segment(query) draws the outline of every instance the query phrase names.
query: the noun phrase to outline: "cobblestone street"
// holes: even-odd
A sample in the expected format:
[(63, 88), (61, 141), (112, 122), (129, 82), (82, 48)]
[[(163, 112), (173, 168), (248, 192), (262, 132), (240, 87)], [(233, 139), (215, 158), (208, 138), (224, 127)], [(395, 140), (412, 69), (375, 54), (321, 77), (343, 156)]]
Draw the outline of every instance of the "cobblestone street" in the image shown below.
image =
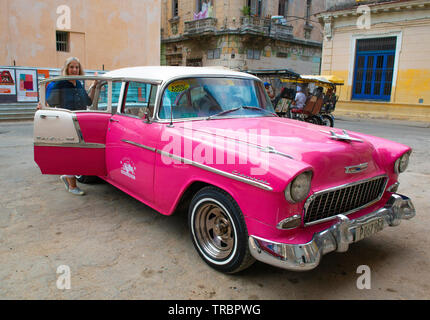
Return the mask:
[[(383, 137), (412, 146), (413, 150), (408, 170), (401, 175), (399, 192), (411, 198), (418, 213), (414, 219), (402, 222), (399, 227), (387, 229), (350, 247), (347, 253), (332, 253), (324, 256), (320, 267), (308, 272), (296, 273), (269, 266), (258, 262), (241, 274), (227, 275), (214, 271), (201, 260), (191, 242), (185, 213), (165, 217), (112, 186), (103, 182), (81, 186), (88, 194), (83, 197), (75, 197), (66, 192), (58, 176), (42, 175), (33, 158), (33, 122), (0, 122), (0, 265), (0, 299), (239, 299), (430, 299), (430, 237), (430, 161), (430, 132), (428, 124), (420, 124), (397, 121), (373, 120), (343, 118), (335, 120), (337, 127)], [(56, 285), (58, 277), (57, 268), (63, 265), (70, 267), (72, 287), (68, 290), (59, 290)], [(361, 265), (368, 265), (371, 271), (371, 289), (359, 290), (356, 285), (359, 275), (356, 269)]]

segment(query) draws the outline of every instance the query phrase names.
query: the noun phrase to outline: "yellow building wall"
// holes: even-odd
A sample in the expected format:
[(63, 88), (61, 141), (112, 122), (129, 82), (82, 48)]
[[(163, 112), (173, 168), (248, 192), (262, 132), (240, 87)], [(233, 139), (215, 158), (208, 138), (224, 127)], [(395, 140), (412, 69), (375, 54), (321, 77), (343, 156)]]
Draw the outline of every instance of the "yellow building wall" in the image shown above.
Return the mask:
[[(384, 118), (405, 119), (430, 122), (430, 42), (425, 40), (430, 38), (430, 18), (400, 23), (382, 23), (372, 26), (370, 30), (361, 30), (355, 27), (351, 27), (352, 21), (349, 26), (334, 29), (332, 40), (323, 42), (322, 74), (333, 74), (345, 80), (345, 85), (340, 88), (340, 99), (336, 110), (336, 114), (360, 115)], [(371, 35), (377, 37), (389, 36), (395, 33), (401, 35), (401, 48), (396, 48), (399, 50), (397, 70), (397, 78), (393, 80), (391, 102), (352, 101), (352, 91), (354, 64), (351, 65), (351, 57), (356, 57), (352, 47), (354, 36)]]
[[(161, 9), (160, 0), (60, 0), (0, 0), (0, 41), (2, 45), (0, 49), (0, 65), (8, 65), (54, 68), (61, 67), (67, 57), (76, 56), (80, 59), (86, 69), (109, 70), (127, 66), (146, 65), (160, 65), (160, 29)], [(70, 52), (56, 52), (56, 30), (70, 32)], [(71, 28), (62, 30), (58, 28), (57, 20), (63, 13), (57, 14), (57, 8), (62, 5), (66, 5), (70, 8)]]

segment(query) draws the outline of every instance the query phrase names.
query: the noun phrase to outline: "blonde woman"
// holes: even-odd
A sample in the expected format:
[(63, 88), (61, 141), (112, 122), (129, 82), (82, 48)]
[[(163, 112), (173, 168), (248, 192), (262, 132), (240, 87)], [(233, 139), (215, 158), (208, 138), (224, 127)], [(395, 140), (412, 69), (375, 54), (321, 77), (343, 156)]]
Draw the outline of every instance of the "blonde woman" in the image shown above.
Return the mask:
[[(80, 81), (74, 80), (61, 80), (48, 85), (46, 96), (47, 103), (52, 107), (58, 107), (70, 110), (86, 110), (87, 106), (91, 106), (94, 95), (96, 82), (91, 86), (88, 95)], [(62, 76), (77, 76), (84, 75), (84, 71), (78, 58), (74, 57), (71, 57), (66, 60), (62, 69)]]
[[(52, 107), (57, 107), (74, 111), (77, 110), (85, 110), (91, 105), (95, 90), (94, 89), (97, 83), (95, 80), (92, 86), (91, 85), (88, 95), (80, 81), (76, 80), (62, 80), (51, 83), (47, 88), (46, 97), (47, 104)], [(78, 58), (75, 57), (71, 57), (66, 60), (62, 69), (62, 76), (75, 76), (84, 75), (84, 71)], [(75, 195), (79, 195), (80, 196), (86, 194), (76, 184), (76, 180), (75, 176), (68, 175), (64, 175), (59, 178), (65, 183), (66, 190)]]

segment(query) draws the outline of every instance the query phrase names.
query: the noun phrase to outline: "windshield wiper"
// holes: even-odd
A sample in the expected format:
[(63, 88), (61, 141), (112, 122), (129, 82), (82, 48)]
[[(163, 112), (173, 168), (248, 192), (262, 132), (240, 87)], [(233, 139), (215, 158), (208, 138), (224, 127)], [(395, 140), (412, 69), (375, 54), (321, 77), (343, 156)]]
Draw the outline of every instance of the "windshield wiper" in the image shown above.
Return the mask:
[(239, 107), (227, 110), (225, 110), (216, 114), (210, 116), (205, 119), (207, 120), (211, 120), (213, 118), (221, 116), (232, 112), (237, 111), (243, 108), (242, 106)]
[(225, 110), (216, 114), (210, 116), (206, 118), (206, 120), (210, 120), (216, 117), (222, 116), (229, 113), (237, 111), (241, 109), (253, 110), (262, 111), (266, 113), (268, 113), (277, 117), (278, 116), (274, 113), (265, 109), (257, 107), (251, 106), (242, 106), (228, 110)]
[(272, 115), (277, 116), (276, 114), (268, 110), (262, 108), (251, 106), (242, 106), (242, 108), (250, 110), (254, 110), (261, 111), (272, 114)]

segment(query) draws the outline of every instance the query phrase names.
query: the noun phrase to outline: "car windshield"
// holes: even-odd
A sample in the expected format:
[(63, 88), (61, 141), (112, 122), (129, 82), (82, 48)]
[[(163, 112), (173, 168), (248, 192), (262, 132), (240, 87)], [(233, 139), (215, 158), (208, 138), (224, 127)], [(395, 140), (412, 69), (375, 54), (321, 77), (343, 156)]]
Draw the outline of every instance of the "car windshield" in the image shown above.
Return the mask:
[(269, 98), (261, 82), (251, 79), (223, 78), (189, 78), (175, 81), (168, 85), (163, 94), (159, 116), (160, 119), (177, 119), (198, 118), (203, 117), (207, 119), (211, 119), (225, 117), (250, 117), (273, 116), (274, 110)]

